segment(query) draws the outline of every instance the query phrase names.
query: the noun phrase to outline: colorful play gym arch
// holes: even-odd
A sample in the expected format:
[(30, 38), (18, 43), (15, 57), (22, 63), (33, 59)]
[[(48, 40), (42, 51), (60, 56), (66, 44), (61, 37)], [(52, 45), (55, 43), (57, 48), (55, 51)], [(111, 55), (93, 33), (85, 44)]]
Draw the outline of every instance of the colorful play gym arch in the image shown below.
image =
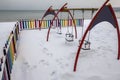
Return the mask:
[(120, 59), (120, 35), (119, 28), (116, 16), (115, 15), (114, 11), (110, 3), (108, 4), (107, 4), (109, 0), (107, 0), (98, 11), (94, 17), (93, 18), (85, 32), (79, 45), (79, 48), (78, 48), (75, 60), (73, 72), (74, 71), (75, 73), (77, 65), (78, 61), (78, 60), (82, 46), (86, 36), (89, 31), (92, 30), (95, 25), (103, 21), (106, 21), (110, 23), (114, 26), (114, 29), (115, 27), (117, 32), (118, 38), (118, 55), (117, 59)]
[[(41, 28), (41, 26), (43, 21), (46, 16), (51, 15), (55, 16), (56, 15), (55, 10), (52, 9), (52, 6), (50, 6), (43, 16), (41, 20), (41, 22), (39, 28), (40, 30)], [(53, 23), (51, 24), (50, 22), (51, 26)], [(57, 16), (57, 18), (58, 18), (58, 17)]]
[(48, 28), (47, 39), (46, 39), (48, 42), (50, 30), (54, 20), (55, 20), (56, 17), (58, 17), (59, 12), (65, 12), (69, 13), (69, 14), (71, 17), (74, 25), (75, 33), (75, 38), (77, 38), (77, 34), (76, 25), (73, 17), (69, 9), (68, 10), (66, 6), (67, 4), (66, 2), (58, 11), (54, 16), (54, 17), (51, 22), (50, 25), (49, 30)]

